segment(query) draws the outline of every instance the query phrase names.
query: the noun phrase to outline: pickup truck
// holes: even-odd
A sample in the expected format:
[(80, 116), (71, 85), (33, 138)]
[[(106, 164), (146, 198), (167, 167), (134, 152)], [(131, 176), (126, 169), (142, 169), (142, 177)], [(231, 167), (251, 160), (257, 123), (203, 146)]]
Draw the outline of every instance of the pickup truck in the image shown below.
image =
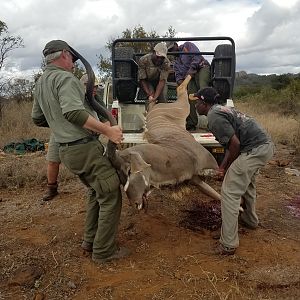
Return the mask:
[[(103, 99), (106, 105), (111, 111), (123, 129), (124, 141), (122, 142), (128, 146), (148, 142), (143, 137), (145, 114), (145, 105), (146, 95), (140, 87), (138, 81), (138, 61), (140, 57), (147, 53), (151, 52), (155, 44), (159, 42), (175, 41), (180, 44), (181, 42), (190, 41), (196, 43), (201, 41), (200, 49), (209, 47), (214, 49), (197, 53), (188, 53), (191, 55), (203, 55), (211, 63), (211, 86), (216, 88), (222, 99), (222, 105), (233, 104), (232, 98), (232, 94), (235, 76), (235, 44), (232, 38), (228, 37), (188, 37), (186, 38), (154, 38), (132, 39), (118, 39), (114, 41), (112, 49), (112, 76), (111, 80), (106, 82), (103, 89)], [(218, 163), (222, 160), (224, 153), (224, 149), (216, 140), (212, 133), (207, 131), (205, 119), (200, 115), (196, 131), (191, 132), (195, 139), (210, 151), (215, 157)], [(168, 93), (168, 102), (176, 101), (177, 97), (176, 92), (176, 85), (174, 71), (171, 70), (167, 81)], [(168, 54), (172, 65), (172, 61), (174, 61), (174, 56)], [(226, 41), (220, 45), (220, 41)]]

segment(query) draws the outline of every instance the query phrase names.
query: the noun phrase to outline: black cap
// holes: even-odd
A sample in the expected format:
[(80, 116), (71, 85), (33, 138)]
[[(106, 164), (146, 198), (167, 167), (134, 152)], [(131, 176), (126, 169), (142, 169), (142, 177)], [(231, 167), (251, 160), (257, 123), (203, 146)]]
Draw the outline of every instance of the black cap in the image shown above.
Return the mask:
[(216, 104), (219, 102), (220, 98), (220, 96), (215, 89), (211, 87), (207, 87), (200, 90), (196, 93), (195, 92), (194, 97), (196, 97), (200, 100), (201, 100), (206, 103), (212, 104)]
[(79, 59), (78, 58), (71, 49), (71, 48), (65, 41), (61, 40), (52, 40), (46, 44), (44, 50), (43, 49), (43, 54), (45, 57), (50, 54), (56, 52), (64, 50), (66, 50), (72, 54), (73, 58), (73, 62), (74, 62)]

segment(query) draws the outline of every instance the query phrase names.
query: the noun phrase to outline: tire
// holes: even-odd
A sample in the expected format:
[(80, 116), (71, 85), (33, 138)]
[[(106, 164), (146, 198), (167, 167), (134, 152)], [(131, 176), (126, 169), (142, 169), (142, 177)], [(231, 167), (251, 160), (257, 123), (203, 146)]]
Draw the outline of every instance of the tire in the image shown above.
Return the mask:
[(221, 104), (225, 104), (227, 100), (231, 98), (232, 96), (233, 89), (235, 77), (235, 54), (232, 45), (228, 44), (221, 44), (216, 47), (214, 56), (212, 64), (212, 75), (213, 87), (217, 90), (221, 97)]
[[(115, 90), (115, 94), (118, 100), (122, 103), (133, 103), (135, 98), (137, 88), (136, 79), (136, 67), (131, 60), (133, 59), (134, 55), (134, 49), (127, 47), (115, 47), (115, 60), (121, 59), (125, 60), (121, 62), (115, 62)], [(119, 82), (118, 79), (122, 79)]]

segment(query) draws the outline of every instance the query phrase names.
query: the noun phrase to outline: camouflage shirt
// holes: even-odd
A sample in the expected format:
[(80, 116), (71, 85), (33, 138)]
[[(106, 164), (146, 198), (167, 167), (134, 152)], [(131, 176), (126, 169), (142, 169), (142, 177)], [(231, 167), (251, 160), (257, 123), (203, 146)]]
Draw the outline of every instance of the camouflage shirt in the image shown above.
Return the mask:
[(91, 135), (91, 132), (68, 121), (64, 116), (65, 113), (77, 110), (86, 110), (89, 114), (98, 119), (95, 111), (91, 109), (85, 98), (85, 93), (83, 85), (81, 83), (72, 73), (65, 70), (50, 63), (46, 68), (44, 72), (35, 85), (34, 100), (32, 111), (32, 118), (37, 119), (41, 118), (44, 116), (49, 126), (53, 131), (56, 142), (63, 143), (74, 141), (85, 137)]
[(218, 105), (213, 105), (209, 111), (207, 115), (208, 119), (208, 126), (210, 130), (215, 136), (221, 145), (227, 148), (229, 142), (234, 133), (238, 138), (240, 142), (240, 152), (246, 152), (263, 144), (271, 140), (266, 132), (253, 118), (242, 113), (232, 108), (226, 106)]
[(169, 59), (165, 58), (163, 64), (159, 66), (155, 66), (151, 60), (152, 52), (141, 57), (139, 61), (138, 80), (148, 79), (149, 80), (167, 80), (169, 73), (170, 67), (170, 63)]

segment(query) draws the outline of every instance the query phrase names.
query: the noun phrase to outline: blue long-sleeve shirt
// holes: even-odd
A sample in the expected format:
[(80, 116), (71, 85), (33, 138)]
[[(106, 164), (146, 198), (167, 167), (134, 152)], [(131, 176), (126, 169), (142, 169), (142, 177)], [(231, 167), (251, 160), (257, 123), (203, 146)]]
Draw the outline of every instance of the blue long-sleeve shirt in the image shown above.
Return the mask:
[[(175, 73), (176, 81), (177, 82), (184, 80), (187, 75), (190, 74), (195, 74), (195, 72), (199, 71), (201, 67), (205, 66), (209, 66), (209, 64), (207, 60), (201, 55), (197, 55), (193, 54), (189, 55), (181, 54), (176, 59), (174, 65), (174, 69)], [(185, 43), (179, 46), (179, 52), (183, 52), (200, 53), (200, 51), (197, 46), (193, 43), (189, 42), (185, 42)]]

